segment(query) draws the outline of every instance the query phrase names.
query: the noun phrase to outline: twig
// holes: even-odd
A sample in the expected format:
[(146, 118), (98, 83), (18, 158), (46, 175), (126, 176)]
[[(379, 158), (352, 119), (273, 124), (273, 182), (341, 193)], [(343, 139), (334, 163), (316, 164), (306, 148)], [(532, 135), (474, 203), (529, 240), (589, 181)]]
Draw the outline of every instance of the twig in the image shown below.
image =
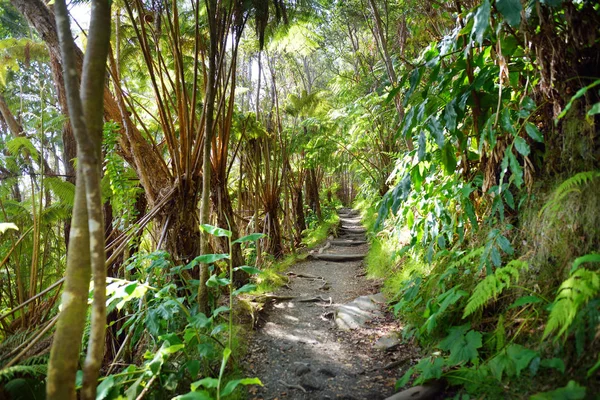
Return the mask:
[(303, 391), (305, 393), (307, 393), (307, 390), (300, 385), (289, 384), (282, 380), (279, 380), (279, 384), (280, 383), (289, 388), (296, 389)]
[(150, 389), (153, 383), (157, 377), (159, 375), (154, 375), (148, 382), (144, 389), (142, 391), (136, 399), (137, 400), (141, 400), (147, 393)]

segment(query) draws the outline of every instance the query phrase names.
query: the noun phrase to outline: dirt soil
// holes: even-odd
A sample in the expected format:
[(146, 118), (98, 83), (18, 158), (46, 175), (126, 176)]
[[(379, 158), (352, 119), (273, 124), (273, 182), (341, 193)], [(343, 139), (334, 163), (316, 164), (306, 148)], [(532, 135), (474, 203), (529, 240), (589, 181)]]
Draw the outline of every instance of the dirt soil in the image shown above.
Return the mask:
[[(337, 262), (314, 259), (296, 264), (288, 272), (290, 283), (278, 291), (275, 295), (295, 297), (290, 300), (271, 302), (261, 316), (259, 327), (250, 339), (248, 353), (243, 361), (246, 376), (260, 378), (264, 387), (253, 386), (249, 390), (248, 399), (357, 399), (382, 400), (393, 394), (395, 382), (417, 357), (417, 349), (397, 343), (384, 351), (374, 347), (375, 342), (383, 336), (400, 330), (400, 325), (382, 303), (382, 314), (361, 328), (349, 331), (340, 330), (334, 322), (337, 307), (363, 295), (374, 294), (380, 292), (380, 282), (367, 279), (362, 261), (351, 261)], [(357, 214), (349, 210), (341, 210), (340, 239), (364, 240), (364, 233), (355, 233), (361, 228)], [(365, 254), (369, 248), (367, 244), (350, 246), (333, 245), (323, 250), (321, 254)]]

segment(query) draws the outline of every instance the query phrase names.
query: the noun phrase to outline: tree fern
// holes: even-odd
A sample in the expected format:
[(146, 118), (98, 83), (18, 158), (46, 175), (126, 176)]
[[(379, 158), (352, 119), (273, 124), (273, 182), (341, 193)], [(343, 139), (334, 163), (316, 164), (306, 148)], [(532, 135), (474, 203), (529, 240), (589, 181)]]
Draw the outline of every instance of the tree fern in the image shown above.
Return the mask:
[(59, 200), (63, 203), (71, 207), (74, 205), (75, 186), (71, 183), (63, 180), (57, 177), (47, 177), (44, 181), (46, 185)]
[(582, 268), (577, 270), (566, 280), (561, 285), (553, 305), (543, 337), (545, 339), (554, 331), (558, 330), (557, 338), (565, 334), (573, 322), (580, 308), (597, 295), (600, 291), (600, 277), (598, 273), (594, 271), (590, 271)]
[(511, 282), (517, 282), (519, 278), (519, 268), (523, 269), (528, 266), (525, 261), (514, 260), (502, 268), (498, 268), (494, 273), (487, 276), (475, 287), (473, 293), (469, 299), (464, 311), (463, 318), (465, 318), (483, 306), (492, 299), (496, 299), (503, 290), (511, 285)]
[(596, 178), (600, 177), (600, 171), (585, 171), (577, 174), (567, 179), (559, 185), (559, 186), (553, 193), (551, 197), (545, 205), (541, 208), (539, 215), (541, 215), (547, 208), (554, 213), (558, 211), (562, 200), (570, 193), (575, 191), (579, 191), (579, 188), (587, 184)]

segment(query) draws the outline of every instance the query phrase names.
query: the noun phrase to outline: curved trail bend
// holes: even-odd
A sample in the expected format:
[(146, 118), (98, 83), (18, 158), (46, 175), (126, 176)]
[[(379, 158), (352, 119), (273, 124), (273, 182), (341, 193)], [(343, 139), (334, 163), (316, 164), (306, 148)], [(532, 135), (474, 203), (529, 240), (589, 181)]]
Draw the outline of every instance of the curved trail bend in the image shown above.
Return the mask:
[[(368, 249), (358, 213), (348, 208), (339, 211), (340, 218), (339, 237), (312, 254), (311, 260), (298, 263), (287, 272), (290, 279), (289, 285), (280, 289), (276, 295), (293, 297), (293, 299), (272, 303), (263, 317), (261, 325), (250, 340), (249, 351), (244, 363), (246, 376), (260, 378), (264, 386), (250, 389), (248, 399), (348, 399), (384, 399), (394, 393), (394, 385), (398, 376), (397, 369), (389, 368), (391, 364), (410, 364), (413, 352), (396, 343), (386, 346), (385, 350), (376, 348), (376, 340), (399, 328), (398, 322), (386, 312), (382, 296), (356, 297), (377, 294), (379, 284), (366, 280), (362, 260)], [(342, 309), (351, 318), (356, 316), (361, 323), (363, 314), (372, 312), (374, 317), (360, 328), (351, 330), (340, 330), (335, 321), (336, 317), (342, 317)], [(374, 311), (365, 311), (354, 306), (363, 303)]]

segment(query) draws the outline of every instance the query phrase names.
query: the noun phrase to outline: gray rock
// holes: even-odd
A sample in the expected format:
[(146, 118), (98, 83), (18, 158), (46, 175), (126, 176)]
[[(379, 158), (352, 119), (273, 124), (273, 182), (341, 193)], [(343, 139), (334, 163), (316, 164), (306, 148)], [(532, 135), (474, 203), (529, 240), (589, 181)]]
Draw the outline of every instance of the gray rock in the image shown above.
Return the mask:
[(311, 370), (309, 364), (301, 363), (294, 363), (294, 372), (297, 376), (301, 376), (306, 374), (310, 372)]
[(309, 391), (315, 391), (322, 390), (325, 386), (324, 378), (320, 376), (313, 373), (309, 373), (304, 375), (300, 379), (300, 385)]
[(398, 347), (401, 341), (396, 333), (390, 333), (380, 338), (375, 342), (374, 347), (375, 349), (387, 351)]

